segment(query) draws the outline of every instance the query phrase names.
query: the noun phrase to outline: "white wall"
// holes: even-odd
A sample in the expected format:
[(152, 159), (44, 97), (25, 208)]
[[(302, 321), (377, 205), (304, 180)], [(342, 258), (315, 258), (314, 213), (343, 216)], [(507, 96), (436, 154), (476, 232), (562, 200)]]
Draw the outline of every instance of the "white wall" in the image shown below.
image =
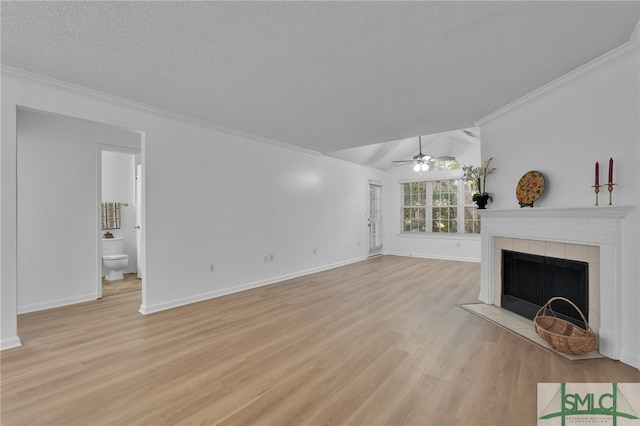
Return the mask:
[[(385, 175), (382, 198), (383, 202), (383, 253), (407, 256), (476, 262), (480, 262), (480, 235), (468, 235), (460, 234), (439, 236), (435, 235), (418, 235), (401, 232), (401, 214), (402, 192), (401, 181), (419, 179), (421, 175), (414, 171), (410, 165), (391, 168)], [(440, 152), (454, 152), (461, 167), (467, 165), (480, 165), (480, 145), (466, 142), (444, 135), (430, 143), (423, 151), (426, 155), (432, 147)], [(427, 172), (421, 174), (425, 179), (429, 176), (440, 176), (439, 172)]]
[[(244, 137), (177, 122), (167, 122), (161, 134), (149, 133), (145, 159), (146, 169), (146, 190), (147, 298), (141, 309), (148, 312), (278, 281), (285, 278), (363, 259), (367, 252), (366, 202), (367, 178), (379, 178), (382, 172), (323, 156), (317, 156), (271, 145)], [(264, 257), (274, 255), (274, 262), (264, 263)], [(210, 272), (210, 264), (214, 264), (215, 272)]]
[[(615, 160), (613, 204), (618, 205), (631, 205), (636, 207), (624, 221), (623, 261), (620, 270), (623, 277), (623, 336), (622, 361), (640, 368), (640, 315), (638, 309), (640, 298), (638, 279), (640, 275), (640, 217), (638, 211), (640, 203), (640, 61), (637, 41), (622, 52), (612, 52), (603, 58), (541, 91), (480, 121), (483, 158), (495, 157), (492, 163), (497, 169), (490, 178), (495, 200), (490, 208), (518, 208), (515, 192), (516, 181), (528, 170), (539, 170), (545, 175), (546, 187), (543, 197), (533, 207), (571, 207), (590, 206), (595, 203), (594, 188), (594, 162), (599, 161), (601, 165), (601, 182), (606, 181), (609, 157)], [(605, 209), (608, 202), (607, 192), (603, 190), (600, 194), (600, 205)]]
[(35, 311), (97, 298), (97, 269), (100, 265), (98, 245), (99, 225), (97, 214), (99, 205), (97, 184), (99, 145), (106, 144), (135, 147), (140, 145), (140, 136), (113, 127), (57, 115), (19, 109), (17, 116), (17, 170), (18, 212), (17, 235), (17, 297), (18, 313)]
[[(135, 155), (131, 153), (108, 151), (102, 150), (102, 202), (121, 202), (121, 219), (120, 228), (109, 230), (114, 236), (125, 240), (123, 253), (129, 256), (128, 265), (123, 269), (124, 273), (136, 273), (137, 258), (136, 243), (136, 216), (135, 193)], [(102, 266), (102, 275), (104, 276), (106, 272)], [(105, 230), (101, 230), (101, 234), (105, 233)], [(138, 139), (139, 146), (139, 134)]]
[[(281, 147), (279, 143), (218, 129), (158, 111), (153, 111), (112, 97), (3, 68), (2, 79), (2, 252), (2, 348), (18, 345), (16, 321), (16, 274), (17, 256), (9, 250), (21, 241), (13, 228), (16, 223), (16, 140), (18, 133), (15, 117), (17, 106), (57, 113), (143, 132), (142, 154), (144, 195), (143, 231), (146, 247), (146, 274), (143, 286), (141, 311), (147, 313), (364, 259), (367, 253), (366, 199), (368, 179), (382, 180), (382, 172), (300, 150)], [(45, 240), (45, 250), (53, 250), (54, 241)], [(264, 263), (264, 256), (274, 254), (274, 262)], [(213, 262), (216, 271), (209, 272)], [(70, 251), (69, 246), (57, 250)]]
[(132, 204), (135, 204), (134, 192), (135, 194), (135, 154), (111, 151), (102, 151), (102, 201), (108, 201)]

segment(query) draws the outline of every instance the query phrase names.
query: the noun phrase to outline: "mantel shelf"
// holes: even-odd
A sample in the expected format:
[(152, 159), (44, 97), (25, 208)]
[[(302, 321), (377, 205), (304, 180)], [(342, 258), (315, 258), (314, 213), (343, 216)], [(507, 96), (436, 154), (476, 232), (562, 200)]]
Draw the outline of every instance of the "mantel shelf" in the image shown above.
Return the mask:
[(599, 206), (577, 207), (559, 207), (553, 208), (543, 207), (539, 208), (537, 207), (526, 207), (518, 209), (478, 209), (477, 212), (481, 217), (494, 218), (623, 218), (636, 207), (632, 205), (623, 205), (621, 206)]

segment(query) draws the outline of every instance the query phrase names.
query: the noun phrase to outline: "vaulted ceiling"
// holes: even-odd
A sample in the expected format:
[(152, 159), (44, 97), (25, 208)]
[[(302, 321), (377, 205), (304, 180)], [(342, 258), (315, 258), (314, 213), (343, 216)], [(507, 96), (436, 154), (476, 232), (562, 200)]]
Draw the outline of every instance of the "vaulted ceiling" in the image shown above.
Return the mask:
[(1, 64), (123, 97), (131, 100), (325, 153), (359, 146), (466, 128), (483, 116), (628, 41), (640, 17), (639, 2), (289, 2), (2, 2)]

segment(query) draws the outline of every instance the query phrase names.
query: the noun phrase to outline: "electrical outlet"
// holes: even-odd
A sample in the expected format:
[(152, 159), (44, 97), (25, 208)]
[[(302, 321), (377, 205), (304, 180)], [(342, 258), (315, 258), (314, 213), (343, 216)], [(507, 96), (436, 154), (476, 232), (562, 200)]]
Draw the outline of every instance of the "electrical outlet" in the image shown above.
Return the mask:
[(215, 266), (212, 262), (212, 264), (210, 264), (210, 272), (214, 272), (215, 270)]
[(269, 261), (272, 262), (274, 261), (274, 254), (270, 254), (269, 257)]
[(268, 263), (269, 262), (269, 258), (268, 255), (265, 255), (264, 258), (264, 263)]
[(316, 255), (317, 251), (314, 247), (313, 251), (313, 255)]

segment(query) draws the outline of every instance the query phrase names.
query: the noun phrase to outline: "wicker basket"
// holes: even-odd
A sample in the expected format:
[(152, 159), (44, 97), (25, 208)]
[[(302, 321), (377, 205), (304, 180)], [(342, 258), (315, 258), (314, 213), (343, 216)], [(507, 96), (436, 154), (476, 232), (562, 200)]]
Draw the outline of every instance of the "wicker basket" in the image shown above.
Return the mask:
[[(581, 311), (574, 303), (567, 299), (562, 297), (553, 297), (538, 311), (534, 319), (534, 324), (536, 333), (551, 345), (553, 348), (568, 354), (579, 355), (587, 353), (595, 349), (596, 343), (596, 337), (587, 322), (585, 317)], [(570, 322), (563, 319), (557, 318), (555, 313), (551, 308), (551, 303), (556, 300), (562, 300), (573, 306), (579, 314), (586, 327), (581, 328)], [(551, 312), (551, 316), (547, 315), (547, 310)]]

